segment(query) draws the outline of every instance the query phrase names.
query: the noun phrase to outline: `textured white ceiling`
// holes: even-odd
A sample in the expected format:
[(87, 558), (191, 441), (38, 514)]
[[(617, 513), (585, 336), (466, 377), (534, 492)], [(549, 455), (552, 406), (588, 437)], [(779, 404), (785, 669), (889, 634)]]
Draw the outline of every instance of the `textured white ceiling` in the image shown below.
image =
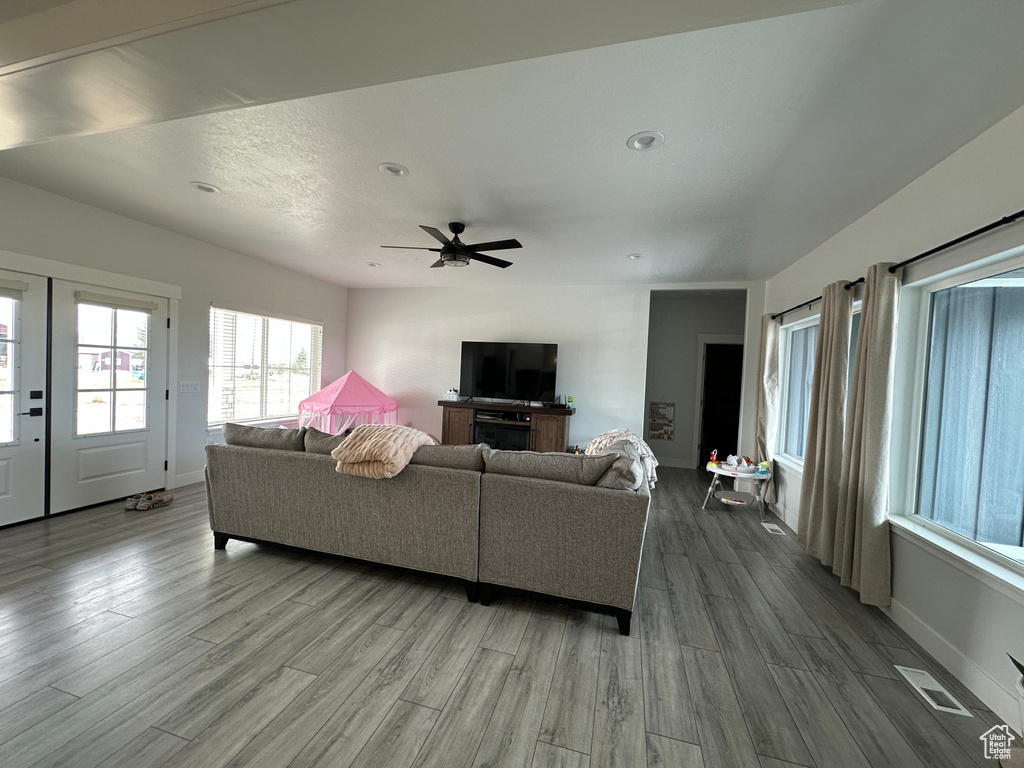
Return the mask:
[[(792, 263), (1024, 102), (1023, 3), (995, 0), (981, 4), (944, 0), (862, 3), (459, 71), (14, 148), (0, 153), (0, 175), (349, 286), (432, 286), (699, 282), (764, 279)], [(465, 242), (518, 238), (525, 248), (496, 254), (515, 262), (507, 271), (475, 263), (466, 269), (428, 269), (434, 254), (379, 249), (382, 244), (432, 246), (420, 223), (445, 229), (452, 219), (466, 222)], [(644, 154), (626, 150), (626, 137), (640, 130), (662, 131), (665, 147)], [(412, 170), (406, 178), (387, 178), (376, 171), (382, 161), (400, 162)], [(224, 194), (206, 195), (187, 186), (194, 179), (218, 185)]]

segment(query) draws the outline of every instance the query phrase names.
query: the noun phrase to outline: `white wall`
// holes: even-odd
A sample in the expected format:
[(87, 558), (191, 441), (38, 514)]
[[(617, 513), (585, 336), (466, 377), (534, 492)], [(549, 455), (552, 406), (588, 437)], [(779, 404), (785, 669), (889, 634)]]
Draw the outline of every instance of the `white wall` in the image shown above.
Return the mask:
[(346, 290), (268, 263), (0, 178), (0, 250), (181, 286), (178, 335), (178, 379), (169, 383), (174, 392), (180, 380), (201, 381), (201, 393), (178, 395), (177, 412), (175, 462), (179, 481), (199, 482), (205, 458), (210, 305), (319, 323), (324, 326), (323, 380), (327, 382), (345, 373), (345, 339)]
[[(838, 279), (854, 279), (864, 274), (869, 265), (881, 261), (900, 261), (1024, 208), (1024, 108), (1016, 111), (834, 237), (767, 282), (765, 310), (775, 312), (820, 294), (823, 286)], [(1021, 619), (1024, 591), (1009, 589), (1010, 598), (961, 568), (951, 567), (949, 557), (899, 534), (894, 545), (894, 604), (892, 614), (897, 621), (1012, 726), (1017, 716), (1011, 693), (1015, 676), (1004, 653), (1013, 649), (1023, 653)], [(906, 283), (974, 258), (972, 254), (983, 253), (986, 240), (991, 247), (1024, 243), (1024, 228), (1019, 226), (906, 270)], [(799, 473), (783, 468), (787, 520), (792, 520), (799, 503)], [(909, 512), (895, 496), (892, 503), (892, 513)], [(909, 471), (906, 467), (894, 466), (894, 473)], [(894, 445), (898, 457), (904, 453)]]
[(698, 385), (698, 336), (702, 334), (728, 334), (741, 336), (745, 333), (746, 295), (731, 290), (719, 297), (708, 296), (706, 291), (655, 291), (651, 298), (647, 369), (646, 401), (675, 402), (674, 440), (647, 440), (660, 463), (670, 466), (693, 468), (697, 466), (697, 457), (693, 455), (694, 433), (696, 429), (695, 408)]
[(442, 410), (436, 403), (450, 387), (459, 388), (462, 340), (548, 342), (558, 343), (557, 393), (573, 395), (578, 412), (570, 421), (570, 444), (583, 445), (607, 429), (623, 427), (642, 435), (649, 301), (649, 289), (636, 287), (584, 286), (473, 290), (451, 289), (349, 289), (347, 355), (349, 366), (400, 402), (399, 420), (440, 437)]

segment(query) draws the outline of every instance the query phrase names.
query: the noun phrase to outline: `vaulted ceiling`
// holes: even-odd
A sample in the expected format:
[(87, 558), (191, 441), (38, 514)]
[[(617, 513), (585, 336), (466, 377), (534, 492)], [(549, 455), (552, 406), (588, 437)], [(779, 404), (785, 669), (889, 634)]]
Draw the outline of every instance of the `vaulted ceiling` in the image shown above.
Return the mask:
[[(348, 286), (426, 286), (700, 282), (762, 279), (777, 273), (1024, 103), (1023, 3), (1012, 0), (926, 0), (843, 2), (668, 0), (658, 2), (472, 3), (191, 0), (173, 4), (135, 0), (135, 13), (124, 13), (126, 0), (10, 0), (0, 13), (0, 175)], [(496, 254), (515, 262), (506, 271), (475, 263), (466, 269), (428, 269), (434, 253), (380, 249), (379, 245), (433, 246), (419, 224), (445, 229), (448, 221), (466, 222), (465, 242), (518, 238), (525, 247)], [(644, 153), (627, 149), (627, 137), (647, 129), (665, 134), (664, 145)], [(382, 161), (408, 166), (408, 176), (390, 178), (377, 170)], [(196, 191), (191, 180), (217, 185), (220, 195)]]

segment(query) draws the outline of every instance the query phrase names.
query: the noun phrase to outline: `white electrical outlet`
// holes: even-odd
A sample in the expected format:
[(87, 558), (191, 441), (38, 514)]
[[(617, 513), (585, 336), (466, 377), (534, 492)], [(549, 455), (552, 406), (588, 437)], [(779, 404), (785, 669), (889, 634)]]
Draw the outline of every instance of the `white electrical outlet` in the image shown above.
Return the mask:
[(179, 385), (179, 392), (184, 393), (196, 393), (200, 392), (200, 382), (196, 381), (182, 381)]

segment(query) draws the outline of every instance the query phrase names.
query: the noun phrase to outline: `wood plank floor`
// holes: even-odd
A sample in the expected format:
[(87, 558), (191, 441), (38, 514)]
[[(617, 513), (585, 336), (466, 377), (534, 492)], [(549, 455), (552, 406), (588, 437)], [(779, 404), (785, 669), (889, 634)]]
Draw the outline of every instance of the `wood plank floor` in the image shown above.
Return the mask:
[[(879, 611), (865, 607), (828, 572), (802, 553), (793, 536), (770, 536), (752, 512), (716, 504), (703, 512), (704, 473), (661, 467), (653, 504), (631, 637), (619, 636), (613, 618), (521, 598), (499, 598), (489, 608), (469, 603), (457, 583), (290, 550), (231, 541), (226, 551), (214, 551), (201, 485), (178, 490), (170, 508), (133, 513), (110, 505), (0, 531), (0, 767), (238, 766), (607, 768), (740, 768), (986, 765), (978, 737), (998, 719)], [(893, 663), (928, 668), (976, 715), (971, 719), (935, 712), (894, 673)]]

